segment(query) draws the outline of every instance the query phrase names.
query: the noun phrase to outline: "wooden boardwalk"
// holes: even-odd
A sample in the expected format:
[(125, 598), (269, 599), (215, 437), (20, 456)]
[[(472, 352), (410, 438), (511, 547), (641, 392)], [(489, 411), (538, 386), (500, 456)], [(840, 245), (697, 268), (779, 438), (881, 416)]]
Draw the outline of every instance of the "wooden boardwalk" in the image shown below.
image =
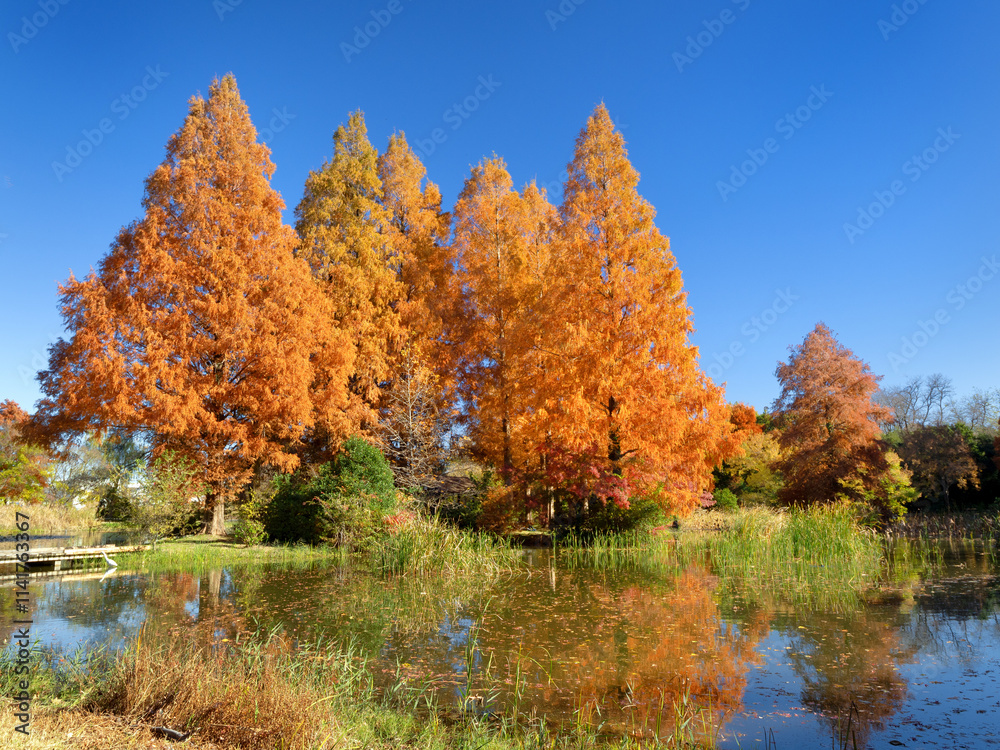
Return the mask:
[[(100, 547), (59, 547), (31, 549), (28, 557), (30, 573), (65, 571), (77, 567), (85, 566), (88, 561), (104, 561), (104, 554), (112, 558), (116, 554), (128, 553), (148, 550), (150, 545), (140, 545), (124, 546), (107, 545)], [(14, 550), (0, 550), (0, 578), (14, 578), (19, 553)]]

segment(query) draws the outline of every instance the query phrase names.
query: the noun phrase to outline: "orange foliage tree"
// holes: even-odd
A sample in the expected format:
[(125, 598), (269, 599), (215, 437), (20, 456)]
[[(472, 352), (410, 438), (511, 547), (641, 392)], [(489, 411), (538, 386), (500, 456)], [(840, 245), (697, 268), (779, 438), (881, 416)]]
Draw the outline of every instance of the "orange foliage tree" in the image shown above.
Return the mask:
[(383, 203), (383, 190), (378, 171), (378, 154), (368, 139), (363, 114), (359, 111), (350, 114), (347, 126), (340, 126), (334, 134), (334, 155), (318, 170), (312, 171), (307, 178), (303, 197), (295, 210), (297, 231), (302, 240), (296, 254), (308, 262), (332, 306), (332, 323), (349, 333), (354, 354), (354, 366), (349, 380), (351, 399), (350, 411), (352, 420), (370, 429), (374, 428), (384, 385), (391, 377), (393, 356), (399, 347), (402, 331), (397, 303), (403, 295), (399, 277), (400, 260), (392, 244), (389, 229), (391, 215)]
[(459, 342), (459, 392), (468, 405), (469, 432), (480, 456), (497, 467), (508, 484), (512, 481), (515, 468), (523, 467), (535, 446), (532, 401), (537, 386), (538, 362), (536, 352), (543, 329), (539, 306), (546, 274), (538, 272), (539, 254), (536, 239), (540, 224), (544, 225), (552, 211), (543, 195), (531, 187), (528, 200), (514, 189), (503, 159), (495, 158), (484, 160), (471, 171), (453, 213), (455, 255), (458, 261), (457, 284), (462, 296), (462, 314), (456, 326), (456, 337)]
[(122, 229), (99, 268), (81, 281), (72, 277), (60, 288), (63, 316), (71, 336), (51, 347), (48, 369), (39, 374), (43, 394), (33, 427), (49, 440), (68, 432), (140, 431), (150, 436), (156, 450), (168, 449), (195, 462), (207, 487), (205, 531), (223, 534), (224, 500), (245, 486), (256, 463), (289, 471), (299, 463), (292, 449), (304, 431), (318, 419), (328, 424), (332, 435), (347, 434), (345, 379), (352, 365), (352, 351), (335, 326), (306, 264), (294, 257), (295, 232), (281, 221), (282, 199), (269, 185), (274, 168), (267, 147), (261, 144), (231, 74), (212, 83), (208, 99), (193, 97), (183, 126), (168, 142), (166, 159), (146, 181), (143, 218)]
[(447, 336), (448, 326), (456, 317), (453, 264), (448, 236), (448, 215), (442, 212), (440, 191), (432, 182), (425, 182), (426, 170), (406, 141), (404, 134), (390, 136), (387, 150), (378, 158), (378, 173), (383, 193), (382, 203), (388, 219), (385, 229), (396, 259), (401, 298), (395, 306), (402, 328), (399, 349), (394, 358), (382, 403), (380, 433), (387, 457), (393, 464), (397, 478), (409, 486), (418, 484), (438, 468), (444, 456), (443, 440), (450, 427), (455, 403), (454, 348)]
[(680, 274), (667, 240), (654, 225), (654, 208), (637, 193), (639, 176), (628, 160), (624, 139), (615, 129), (606, 107), (599, 105), (579, 135), (565, 188), (554, 274), (557, 315), (554, 321), (557, 376), (553, 380), (545, 408), (559, 444), (575, 455), (589, 455), (588, 473), (602, 470), (627, 482), (627, 494), (653, 492), (667, 511), (683, 514), (696, 507), (703, 492), (711, 487), (713, 467), (736, 447), (722, 389), (712, 383), (699, 367), (697, 349), (688, 342), (693, 329)]
[(881, 442), (879, 424), (889, 418), (888, 410), (873, 401), (881, 378), (871, 373), (870, 367), (837, 341), (832, 331), (820, 322), (799, 346), (792, 347), (788, 362), (779, 364), (775, 372), (783, 388), (774, 406), (781, 429), (780, 444), (784, 452), (778, 466), (786, 480), (778, 498), (786, 504), (801, 505), (845, 499), (871, 503), (887, 516), (902, 513), (891, 463)]

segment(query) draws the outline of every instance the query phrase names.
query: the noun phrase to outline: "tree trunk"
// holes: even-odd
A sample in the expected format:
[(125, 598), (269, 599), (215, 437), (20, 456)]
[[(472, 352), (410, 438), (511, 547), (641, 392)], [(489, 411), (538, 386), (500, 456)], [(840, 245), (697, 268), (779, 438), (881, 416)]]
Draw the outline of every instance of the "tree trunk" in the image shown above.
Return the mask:
[(224, 521), (225, 519), (225, 508), (224, 497), (211, 492), (206, 493), (204, 520), (204, 525), (202, 531), (205, 535), (225, 536), (225, 531)]
[(622, 453), (620, 436), (617, 428), (614, 423), (614, 418), (619, 406), (617, 400), (611, 396), (606, 407), (609, 418), (609, 427), (608, 457), (611, 468), (612, 474), (618, 477), (622, 476), (621, 465)]

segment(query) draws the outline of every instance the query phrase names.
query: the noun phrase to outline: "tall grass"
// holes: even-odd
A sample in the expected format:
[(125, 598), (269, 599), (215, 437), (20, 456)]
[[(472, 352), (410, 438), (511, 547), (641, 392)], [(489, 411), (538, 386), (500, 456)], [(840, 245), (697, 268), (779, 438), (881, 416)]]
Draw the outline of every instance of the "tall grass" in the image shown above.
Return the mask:
[(473, 533), (451, 527), (436, 519), (419, 518), (389, 534), (383, 535), (376, 539), (364, 554), (371, 567), (378, 573), (388, 575), (404, 573), (426, 574), (433, 573), (485, 573), (490, 575), (515, 568), (521, 556), (507, 541), (485, 533)]
[(794, 579), (805, 580), (819, 577), (829, 582), (850, 585), (869, 583), (878, 577), (884, 557), (883, 545), (874, 532), (860, 527), (850, 508), (844, 504), (778, 513), (764, 510), (745, 510), (735, 515), (731, 527), (721, 534), (702, 537), (701, 545), (709, 551), (716, 571), (744, 577)]
[(884, 541), (873, 532), (860, 526), (849, 507), (839, 505), (782, 511), (763, 509), (743, 509), (728, 516), (721, 531), (654, 534), (644, 532), (598, 535), (585, 542), (571, 538), (556, 551), (569, 567), (594, 567), (606, 571), (637, 570), (661, 573), (693, 563), (707, 564), (720, 577), (723, 587), (751, 594), (763, 592), (800, 603), (823, 604), (837, 607), (857, 603), (865, 589), (878, 582), (887, 571)]
[(67, 531), (88, 530), (102, 526), (102, 522), (97, 519), (95, 513), (96, 508), (93, 503), (78, 510), (69, 504), (44, 502), (36, 504), (29, 504), (22, 501), (14, 501), (0, 505), (0, 536), (12, 536), (19, 533), (15, 525), (15, 514), (19, 512), (29, 517), (30, 532), (33, 536)]

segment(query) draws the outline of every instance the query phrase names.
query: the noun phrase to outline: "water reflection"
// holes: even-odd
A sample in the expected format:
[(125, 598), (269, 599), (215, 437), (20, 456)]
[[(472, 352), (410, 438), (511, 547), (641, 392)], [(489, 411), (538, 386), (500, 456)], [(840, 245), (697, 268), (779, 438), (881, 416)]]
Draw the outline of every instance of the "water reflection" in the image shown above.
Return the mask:
[[(935, 729), (923, 720), (930, 711), (946, 726), (959, 709), (977, 720), (964, 720), (974, 734), (1000, 706), (1000, 695), (993, 703), (992, 680), (1000, 671), (999, 582), (984, 555), (958, 549), (932, 575), (908, 573), (908, 578), (869, 596), (829, 597), (829, 606), (718, 577), (706, 564), (634, 567), (612, 571), (558, 564), (549, 552), (532, 552), (524, 570), (484, 586), (482, 579), (378, 579), (344, 565), (320, 564), (294, 569), (273, 566), (175, 573), (90, 573), (32, 581), (32, 612), (38, 637), (66, 651), (80, 644), (122, 644), (142, 626), (148, 639), (185, 638), (211, 644), (244, 639), (262, 631), (282, 630), (294, 642), (348, 643), (368, 656), (378, 684), (385, 686), (400, 678), (435, 688), (442, 702), (469, 703), (477, 710), (544, 714), (553, 720), (571, 720), (581, 711), (617, 734), (669, 733), (676, 702), (686, 699), (712, 713), (714, 726), (730, 737), (772, 727), (784, 746), (828, 744), (836, 723), (855, 711), (852, 724), (858, 748), (882, 739), (929, 738)], [(0, 615), (13, 617), (10, 597), (0, 597)]]

